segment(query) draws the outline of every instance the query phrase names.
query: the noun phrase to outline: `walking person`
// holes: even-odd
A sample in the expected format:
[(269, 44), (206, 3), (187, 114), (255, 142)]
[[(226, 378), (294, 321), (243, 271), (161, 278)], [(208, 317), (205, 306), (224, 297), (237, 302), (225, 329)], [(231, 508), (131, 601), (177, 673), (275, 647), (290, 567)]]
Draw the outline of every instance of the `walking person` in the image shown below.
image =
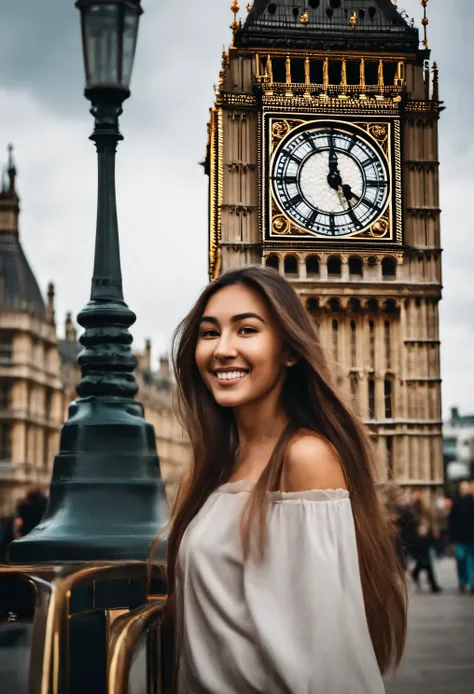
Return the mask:
[(468, 588), (473, 595), (474, 593), (474, 505), (473, 486), (472, 482), (464, 481), (460, 484), (458, 495), (453, 500), (448, 522), (450, 542), (455, 545), (455, 552), (458, 580), (459, 593), (464, 593)]
[(274, 271), (251, 266), (226, 273), (206, 288), (176, 333), (174, 359), (180, 414), (192, 444), (193, 463), (181, 486), (172, 514), (168, 544), (168, 584), (171, 605), (176, 605), (178, 694), (270, 694), (324, 692), (335, 694), (383, 694), (382, 675), (397, 665), (402, 655), (407, 625), (403, 570), (396, 556), (393, 535), (375, 494), (373, 453), (365, 429), (336, 393), (313, 323), (291, 286)]
[(412, 504), (416, 525), (416, 534), (414, 540), (414, 546), (412, 551), (412, 555), (416, 562), (411, 574), (414, 582), (419, 588), (420, 584), (420, 574), (423, 570), (426, 573), (432, 594), (443, 592), (436, 579), (433, 564), (432, 549), (435, 543), (435, 538), (433, 514), (430, 508), (424, 499), (421, 490), (415, 490), (412, 495)]

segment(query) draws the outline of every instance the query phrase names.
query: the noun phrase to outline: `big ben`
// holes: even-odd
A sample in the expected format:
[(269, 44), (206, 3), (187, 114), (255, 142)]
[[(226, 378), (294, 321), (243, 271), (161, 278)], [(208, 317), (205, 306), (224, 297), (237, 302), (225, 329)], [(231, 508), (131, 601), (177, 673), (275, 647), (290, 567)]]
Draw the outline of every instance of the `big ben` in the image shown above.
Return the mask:
[(438, 305), (441, 298), (441, 263), (438, 142), (438, 123), (441, 110), (436, 63), (432, 63), (426, 35), (428, 0), (421, 0), (425, 30), (421, 44), (419, 32), (391, 0), (255, 0), (243, 22), (238, 20), (239, 4), (233, 0), (232, 46), (223, 55), (215, 104), (211, 111), (206, 166), (210, 181), (209, 270), (211, 279), (228, 269), (256, 262), (275, 269), (290, 281), (310, 313), (335, 371), (338, 384), (370, 429), (377, 451), (380, 480), (435, 488), (443, 482), (440, 359)]

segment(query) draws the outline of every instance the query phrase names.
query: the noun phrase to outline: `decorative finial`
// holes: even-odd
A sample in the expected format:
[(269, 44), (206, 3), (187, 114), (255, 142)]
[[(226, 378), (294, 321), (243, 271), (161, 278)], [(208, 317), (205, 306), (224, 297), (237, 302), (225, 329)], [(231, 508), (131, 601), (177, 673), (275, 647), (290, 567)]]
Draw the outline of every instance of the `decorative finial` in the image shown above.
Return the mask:
[(301, 15), (300, 20), (301, 24), (305, 25), (309, 23), (309, 13), (306, 11)]
[(358, 19), (357, 12), (355, 11), (353, 11), (352, 15), (350, 18), (350, 23), (353, 29), (355, 29), (358, 23)]
[(427, 16), (427, 7), (429, 0), (421, 0), (421, 5), (423, 6), (424, 14), (424, 15), (421, 22), (423, 26), (424, 32), (424, 38), (422, 42), (425, 48), (428, 49), (428, 42), (427, 29), (429, 22), (429, 20)]
[(12, 144), (9, 144), (7, 148), (8, 152), (8, 165), (7, 169), (9, 182), (9, 193), (14, 194), (15, 192), (15, 181), (17, 172), (14, 160), (13, 153), (14, 148)]
[(439, 102), (439, 71), (437, 62), (433, 62), (433, 83), (432, 100), (437, 102), (438, 100)]
[(233, 22), (230, 26), (233, 33), (232, 38), (232, 42), (231, 47), (234, 48), (235, 46), (235, 39), (237, 31), (240, 27), (240, 23), (237, 19), (237, 16), (240, 10), (239, 3), (238, 5), (238, 0), (233, 0), (232, 7), (231, 5), (231, 10), (234, 16)]
[(15, 167), (13, 158), (13, 154), (14, 148), (13, 144), (9, 144), (7, 148), (8, 152), (8, 165), (9, 169), (11, 169)]
[(246, 7), (248, 13), (249, 13), (253, 6), (251, 3), (248, 3)]

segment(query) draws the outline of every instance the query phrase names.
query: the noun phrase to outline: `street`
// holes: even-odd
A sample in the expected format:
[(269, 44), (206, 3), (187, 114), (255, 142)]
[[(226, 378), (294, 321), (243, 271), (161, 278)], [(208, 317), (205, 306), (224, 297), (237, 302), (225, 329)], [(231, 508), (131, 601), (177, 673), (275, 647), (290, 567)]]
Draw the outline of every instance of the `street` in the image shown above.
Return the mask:
[(411, 584), (409, 588), (409, 622), (408, 641), (404, 659), (393, 681), (387, 684), (387, 694), (471, 694), (474, 690), (474, 595), (458, 595), (454, 561), (450, 559), (443, 559), (437, 563), (436, 571), (440, 585), (445, 589), (441, 595), (432, 595), (425, 586), (420, 594)]
[[(437, 563), (437, 574), (444, 591), (441, 595), (431, 595), (425, 586), (420, 593), (410, 585), (409, 633), (406, 654), (403, 662), (393, 681), (387, 682), (387, 694), (472, 694), (474, 688), (474, 596), (469, 595), (461, 596), (457, 594), (454, 562), (448, 558)], [(27, 669), (29, 629), (19, 623), (0, 626), (0, 678), (2, 694), (27, 694)], [(133, 668), (133, 694), (143, 694), (144, 688), (140, 681), (140, 657)], [(5, 645), (7, 630), (13, 638), (8, 639), (13, 645)]]

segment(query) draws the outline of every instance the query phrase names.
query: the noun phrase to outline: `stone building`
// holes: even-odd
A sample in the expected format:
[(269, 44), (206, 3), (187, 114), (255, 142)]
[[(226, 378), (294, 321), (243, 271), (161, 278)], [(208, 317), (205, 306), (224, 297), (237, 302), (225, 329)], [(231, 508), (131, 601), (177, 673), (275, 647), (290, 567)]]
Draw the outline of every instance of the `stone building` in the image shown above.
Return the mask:
[(438, 140), (438, 122), (441, 110), (437, 63), (431, 63), (426, 34), (421, 46), (418, 31), (389, 0), (307, 0), (255, 0), (242, 24), (238, 19), (239, 5), (234, 1), (233, 41), (228, 53), (224, 51), (215, 103), (211, 111), (206, 169), (210, 179), (209, 268), (211, 279), (225, 270), (251, 263), (267, 264), (289, 279), (311, 314), (328, 356), (333, 360), (339, 385), (371, 430), (378, 453), (380, 480), (394, 479), (403, 484), (437, 487), (443, 480), (440, 361), (438, 306), (441, 296), (441, 269)]
[[(49, 284), (46, 303), (24, 252), (19, 237), (19, 199), (16, 188), (16, 169), (10, 147), (8, 165), (0, 194), (0, 518), (11, 514), (29, 486), (38, 486), (47, 492), (55, 456), (58, 451), (61, 427), (67, 416), (68, 406), (76, 397), (75, 389), (80, 377), (77, 358), (81, 348), (77, 340), (77, 333), (70, 314), (66, 318), (64, 339), (58, 339), (54, 307), (54, 286)], [(173, 390), (167, 359), (160, 360), (160, 370), (156, 373), (151, 366), (151, 344), (147, 343), (145, 351), (138, 355), (139, 361), (136, 377), (140, 388), (138, 397), (145, 406), (146, 417), (155, 427), (162, 472), (170, 501), (174, 498), (180, 473), (189, 460), (189, 446), (173, 413)]]

